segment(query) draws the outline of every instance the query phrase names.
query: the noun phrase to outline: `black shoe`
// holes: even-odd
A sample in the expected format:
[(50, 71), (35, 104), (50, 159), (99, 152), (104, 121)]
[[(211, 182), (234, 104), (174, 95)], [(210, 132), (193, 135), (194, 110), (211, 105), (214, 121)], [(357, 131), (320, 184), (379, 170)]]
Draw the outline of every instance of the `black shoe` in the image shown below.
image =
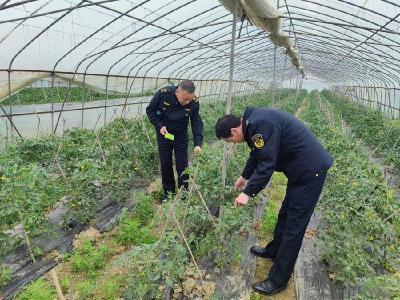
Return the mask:
[(279, 287), (275, 286), (270, 280), (267, 279), (261, 282), (253, 284), (253, 288), (256, 292), (267, 295), (272, 295), (277, 293), (283, 290), (287, 287), (286, 285)]
[(276, 257), (272, 256), (270, 252), (264, 247), (253, 246), (252, 248), (251, 246), (250, 252), (256, 256), (269, 259), (273, 261), (275, 258)]

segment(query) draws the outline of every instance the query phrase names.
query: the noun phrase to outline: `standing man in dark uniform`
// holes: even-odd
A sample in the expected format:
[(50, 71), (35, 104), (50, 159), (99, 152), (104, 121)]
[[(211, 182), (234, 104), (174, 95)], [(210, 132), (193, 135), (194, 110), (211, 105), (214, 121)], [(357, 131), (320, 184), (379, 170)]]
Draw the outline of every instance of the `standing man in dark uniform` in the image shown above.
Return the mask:
[(179, 187), (183, 186), (186, 190), (188, 187), (188, 176), (184, 172), (188, 165), (188, 122), (190, 118), (194, 143), (194, 153), (197, 155), (201, 153), (203, 123), (199, 113), (199, 103), (194, 95), (195, 89), (194, 83), (188, 80), (184, 80), (177, 86), (168, 86), (157, 91), (146, 109), (147, 116), (155, 128), (161, 165), (162, 179), (164, 194), (162, 202), (166, 201), (169, 193), (175, 193), (175, 182), (172, 164), (172, 151), (174, 151), (178, 176), (178, 183)]
[(219, 119), (216, 124), (216, 136), (228, 142), (240, 143), (246, 141), (251, 150), (247, 163), (241, 175), (235, 183), (235, 188), (243, 191), (235, 200), (235, 206), (246, 205), (250, 197), (253, 197), (263, 190), (269, 181), (274, 171), (284, 172), (288, 180), (286, 192), (278, 217), (273, 239), (266, 247), (253, 246), (250, 251), (257, 256), (270, 259), (274, 261), (268, 276), (264, 281), (254, 284), (253, 289), (259, 293), (271, 295), (285, 289), (293, 270), (309, 220), (313, 212), (323, 187), (327, 172), (333, 163), (333, 158), (302, 122), (289, 114), (275, 109), (263, 108), (247, 108), (242, 118), (231, 115), (227, 115)]

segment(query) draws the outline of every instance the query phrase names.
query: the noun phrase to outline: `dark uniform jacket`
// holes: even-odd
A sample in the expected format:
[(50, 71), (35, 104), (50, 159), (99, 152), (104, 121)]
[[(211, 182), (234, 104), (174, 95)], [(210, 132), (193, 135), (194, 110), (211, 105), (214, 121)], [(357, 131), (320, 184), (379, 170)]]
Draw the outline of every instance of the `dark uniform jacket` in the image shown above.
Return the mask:
[(276, 109), (262, 108), (247, 108), (243, 116), (242, 123), (243, 131), (245, 139), (252, 150), (242, 174), (243, 177), (248, 180), (244, 193), (250, 196), (254, 196), (263, 189), (264, 189), (274, 171), (284, 172), (289, 182), (307, 182), (315, 177), (317, 172), (329, 169), (333, 162), (332, 156), (327, 152), (316, 138), (303, 123), (288, 113), (280, 111)]
[(190, 117), (194, 143), (195, 146), (201, 146), (203, 138), (202, 131), (203, 127), (203, 123), (199, 113), (199, 103), (197, 100), (191, 101), (187, 106), (182, 106), (179, 102), (175, 94), (177, 87), (175, 86), (168, 86), (157, 91), (146, 109), (147, 116), (158, 132), (165, 125), (169, 133), (179, 136), (187, 135), (188, 122)]

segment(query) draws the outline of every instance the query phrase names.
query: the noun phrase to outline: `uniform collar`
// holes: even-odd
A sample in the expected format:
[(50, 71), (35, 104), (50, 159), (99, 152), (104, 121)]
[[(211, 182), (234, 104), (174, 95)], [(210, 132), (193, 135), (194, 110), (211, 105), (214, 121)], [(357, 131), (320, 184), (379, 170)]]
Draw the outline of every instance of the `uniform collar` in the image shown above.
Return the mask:
[(247, 139), (249, 123), (249, 118), (252, 113), (254, 109), (255, 108), (249, 107), (245, 109), (245, 111), (242, 118), (242, 126), (243, 134), (245, 138), (246, 139)]

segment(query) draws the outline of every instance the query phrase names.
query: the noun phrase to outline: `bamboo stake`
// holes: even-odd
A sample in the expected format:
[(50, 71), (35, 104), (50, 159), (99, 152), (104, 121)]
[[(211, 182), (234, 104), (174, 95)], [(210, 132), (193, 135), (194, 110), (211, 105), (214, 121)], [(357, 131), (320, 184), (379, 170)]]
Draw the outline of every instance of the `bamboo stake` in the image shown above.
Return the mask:
[(50, 276), (52, 280), (57, 292), (58, 300), (65, 300), (65, 298), (62, 292), (59, 282), (58, 277), (54, 269), (52, 269), (49, 273)]
[(199, 189), (199, 188), (195, 182), (193, 180), (192, 184), (196, 189), (196, 191), (203, 204), (207, 211), (214, 226), (216, 226), (216, 224), (215, 220), (210, 211), (207, 204), (206, 203)]
[(177, 220), (173, 211), (172, 212), (172, 216), (177, 226), (179, 231), (180, 231), (181, 237), (182, 237), (189, 252), (192, 260), (196, 268), (201, 280), (201, 283), (204, 284), (203, 277), (200, 270), (198, 266), (195, 258), (188, 243), (180, 226), (178, 221)]
[(161, 234), (158, 243), (161, 243), (165, 235), (166, 229), (169, 224), (170, 218), (172, 216), (174, 208), (175, 208), (175, 204), (176, 204), (182, 190), (182, 187), (181, 187), (176, 195), (175, 194), (174, 200), (170, 208), (169, 213), (167, 217), (167, 219), (161, 232)]
[(63, 170), (59, 160), (59, 152), (61, 148), (62, 144), (61, 141), (60, 143), (54, 158), (54, 163), (57, 164), (58, 167), (60, 171), (65, 183), (68, 183), (66, 176), (66, 175)]
[(97, 132), (95, 130), (96, 139), (99, 146), (100, 152), (101, 152), (102, 160), (105, 164), (106, 163), (106, 159), (105, 156), (100, 140)]
[(22, 226), (23, 231), (25, 240), (30, 254), (31, 260), (32, 258), (33, 263), (37, 263), (36, 262), (31, 246), (30, 240), (28, 235), (23, 224), (21, 224)]
[(154, 146), (151, 140), (146, 127), (142, 117), (139, 118), (142, 124), (143, 130), (147, 138), (149, 143), (152, 146), (150, 147), (154, 147)]

